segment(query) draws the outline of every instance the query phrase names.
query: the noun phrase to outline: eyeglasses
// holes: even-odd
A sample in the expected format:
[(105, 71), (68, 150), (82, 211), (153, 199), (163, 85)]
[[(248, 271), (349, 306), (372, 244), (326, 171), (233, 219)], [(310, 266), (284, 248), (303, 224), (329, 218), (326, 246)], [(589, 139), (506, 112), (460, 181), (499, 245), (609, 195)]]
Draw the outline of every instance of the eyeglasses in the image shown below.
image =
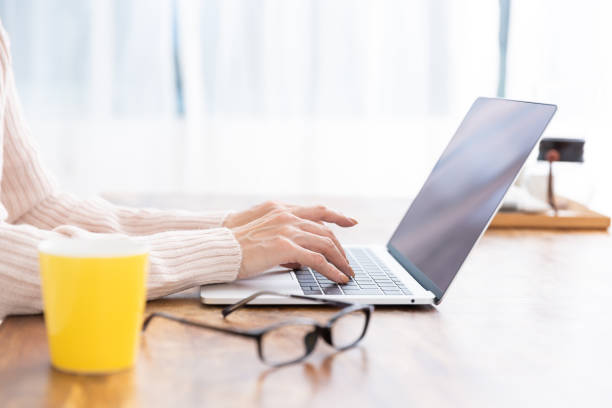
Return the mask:
[(297, 318), (277, 323), (261, 328), (246, 330), (214, 326), (160, 312), (153, 313), (144, 320), (142, 331), (144, 332), (154, 317), (161, 317), (191, 326), (208, 329), (234, 335), (251, 338), (257, 341), (258, 356), (265, 364), (276, 367), (292, 364), (302, 361), (313, 352), (319, 338), (323, 339), (326, 343), (338, 350), (345, 350), (355, 346), (362, 340), (366, 333), (374, 306), (351, 303), (308, 296), (284, 294), (268, 291), (261, 291), (223, 309), (222, 314), (224, 318), (260, 296), (267, 295), (286, 297), (322, 303), (343, 308), (335, 314), (323, 325), (312, 319), (304, 318)]

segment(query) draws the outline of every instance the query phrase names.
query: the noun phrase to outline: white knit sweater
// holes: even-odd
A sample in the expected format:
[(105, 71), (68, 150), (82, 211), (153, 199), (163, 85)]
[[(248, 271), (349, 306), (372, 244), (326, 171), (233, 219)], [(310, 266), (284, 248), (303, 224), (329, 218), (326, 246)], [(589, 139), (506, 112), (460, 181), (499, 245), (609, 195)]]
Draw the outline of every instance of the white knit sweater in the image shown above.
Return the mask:
[(241, 263), (241, 249), (230, 229), (221, 227), (226, 213), (219, 212), (197, 213), (182, 211), (165, 211), (149, 209), (134, 209), (115, 206), (101, 199), (82, 200), (58, 191), (48, 174), (43, 168), (31, 140), (19, 106), (12, 69), (9, 43), (6, 31), (0, 26), (0, 320), (8, 314), (39, 313), (42, 307), (37, 247), (39, 241), (61, 235), (76, 236), (92, 233), (122, 233), (147, 242), (151, 248), (150, 259), (151, 266), (148, 282), (148, 298), (155, 298), (198, 285), (235, 280)]

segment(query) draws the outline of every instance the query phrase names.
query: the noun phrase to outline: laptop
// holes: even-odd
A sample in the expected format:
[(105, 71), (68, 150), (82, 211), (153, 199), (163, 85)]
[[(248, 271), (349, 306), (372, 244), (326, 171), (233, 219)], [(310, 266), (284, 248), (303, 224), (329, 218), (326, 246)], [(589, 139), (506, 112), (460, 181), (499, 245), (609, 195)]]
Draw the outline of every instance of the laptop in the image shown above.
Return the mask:
[[(307, 295), (363, 303), (400, 305), (439, 304), (467, 257), (488, 226), (501, 204), (506, 192), (515, 180), (557, 109), (555, 105), (482, 97), (474, 102), (448, 145), (386, 245), (368, 245), (346, 246), (345, 250), (356, 275), (348, 284), (337, 284), (310, 268), (305, 267), (299, 270), (270, 272), (255, 278), (228, 283), (203, 286), (201, 290), (201, 301), (207, 304), (231, 304), (257, 291), (267, 290), (289, 294)], [(254, 304), (295, 304), (308, 302), (298, 299), (273, 296), (262, 296), (255, 299)]]

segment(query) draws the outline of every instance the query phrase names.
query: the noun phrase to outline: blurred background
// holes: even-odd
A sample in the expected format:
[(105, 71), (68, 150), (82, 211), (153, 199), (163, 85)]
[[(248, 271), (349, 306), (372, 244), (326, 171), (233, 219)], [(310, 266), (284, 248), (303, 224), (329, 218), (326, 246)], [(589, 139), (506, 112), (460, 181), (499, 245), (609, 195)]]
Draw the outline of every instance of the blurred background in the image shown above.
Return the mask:
[(609, 177), (612, 173), (612, 125), (609, 120), (612, 104), (610, 3), (591, 0), (581, 2), (488, 0), (201, 0), (0, 0), (0, 18), (10, 37), (17, 84), (26, 115), (45, 162), (66, 190), (86, 195), (101, 192), (200, 192), (250, 194), (320, 194), (413, 196), (476, 96), (498, 96), (559, 104), (559, 110), (545, 136), (586, 138), (585, 164), (580, 171), (558, 176), (560, 193), (581, 191), (579, 199), (604, 212), (612, 212)]

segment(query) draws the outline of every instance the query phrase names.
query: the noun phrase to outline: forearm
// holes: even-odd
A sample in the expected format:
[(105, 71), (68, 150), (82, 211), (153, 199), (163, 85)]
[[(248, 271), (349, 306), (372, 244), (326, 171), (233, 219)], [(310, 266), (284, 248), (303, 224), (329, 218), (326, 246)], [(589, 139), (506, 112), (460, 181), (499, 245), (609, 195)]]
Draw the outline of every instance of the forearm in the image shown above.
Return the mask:
[(172, 231), (134, 238), (148, 243), (151, 248), (150, 257), (151, 266), (149, 275), (147, 297), (151, 299), (160, 297), (186, 289), (200, 285), (232, 281), (236, 279), (241, 265), (241, 248), (231, 231), (225, 228), (215, 228), (202, 231)]
[[(241, 249), (230, 230), (223, 228), (216, 228), (203, 231), (172, 231), (134, 238), (148, 243), (151, 248), (150, 257), (150, 268), (147, 286), (147, 295), (149, 299), (159, 297), (188, 288), (204, 284), (232, 281), (236, 278), (241, 262)], [(0, 320), (7, 314), (39, 313), (42, 309), (40, 281), (37, 247), (41, 240), (64, 236), (76, 237), (91, 234), (73, 226), (62, 226), (52, 231), (39, 229), (29, 225), (14, 225), (0, 222)]]
[(50, 230), (62, 225), (73, 225), (92, 232), (105, 233), (119, 233), (138, 236), (176, 230), (199, 230), (221, 227), (227, 212), (222, 211), (194, 212), (178, 210), (137, 209), (114, 205), (100, 198), (88, 199), (80, 199), (65, 193), (50, 194), (14, 222), (33, 225), (39, 228)]
[(0, 223), (0, 319), (9, 314), (39, 313), (42, 307), (37, 248), (38, 242), (60, 234), (54, 232), (41, 230), (27, 225), (17, 226), (4, 223)]

